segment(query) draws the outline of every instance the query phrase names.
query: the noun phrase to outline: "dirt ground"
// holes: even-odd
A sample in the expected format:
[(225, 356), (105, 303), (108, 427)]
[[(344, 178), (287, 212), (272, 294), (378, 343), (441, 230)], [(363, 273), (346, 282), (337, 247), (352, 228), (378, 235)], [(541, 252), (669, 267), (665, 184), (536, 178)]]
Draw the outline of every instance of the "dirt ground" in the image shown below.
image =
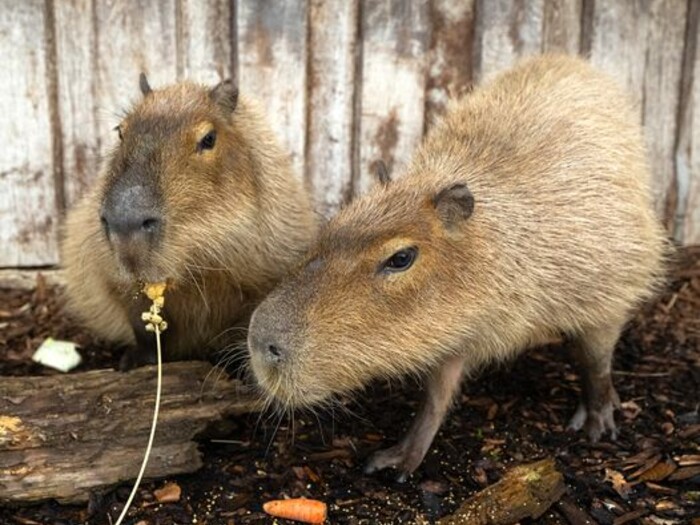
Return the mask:
[[(569, 490), (537, 523), (578, 525), (588, 523), (611, 525), (638, 523), (653, 525), (700, 524), (700, 247), (683, 250), (669, 290), (635, 319), (618, 345), (615, 363), (615, 382), (624, 405), (618, 414), (619, 440), (590, 445), (578, 434), (567, 433), (565, 427), (576, 406), (578, 391), (577, 375), (568, 363), (565, 350), (557, 345), (533, 350), (509, 365), (485, 371), (479, 378), (465, 384), (459, 401), (441, 430), (424, 464), (406, 484), (395, 483), (390, 472), (368, 477), (362, 473), (363, 462), (372, 451), (393, 444), (409, 424), (421, 396), (419, 385), (376, 385), (347, 404), (347, 411), (315, 415), (297, 414), (293, 423), (255, 414), (236, 420), (226, 443), (202, 440), (205, 467), (195, 474), (145, 482), (126, 523), (144, 525), (274, 523), (261, 510), (262, 503), (273, 498), (304, 496), (328, 502), (330, 524), (427, 523), (454, 511), (465, 498), (496, 481), (513, 465), (553, 456)], [(116, 366), (119, 353), (96, 343), (61, 313), (59, 292), (40, 283), (36, 292), (0, 291), (0, 376), (55, 373), (31, 362), (30, 356), (47, 335), (80, 343), (85, 361), (79, 370)], [(0, 508), (0, 524), (107, 524), (118, 514), (129, 493), (130, 483), (91, 498), (88, 506), (62, 506), (52, 502), (29, 506)], [(159, 503), (153, 493), (168, 483), (176, 483), (183, 492), (178, 502)]]

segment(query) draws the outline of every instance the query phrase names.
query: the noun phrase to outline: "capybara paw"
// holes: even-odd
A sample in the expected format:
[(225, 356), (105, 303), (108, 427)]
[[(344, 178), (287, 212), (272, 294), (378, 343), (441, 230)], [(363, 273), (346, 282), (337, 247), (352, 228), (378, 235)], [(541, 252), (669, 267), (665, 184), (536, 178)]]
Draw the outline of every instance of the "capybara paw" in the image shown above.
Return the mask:
[(422, 459), (417, 457), (408, 450), (401, 443), (396, 446), (381, 450), (373, 454), (367, 462), (364, 470), (366, 474), (371, 474), (387, 468), (393, 468), (397, 470), (396, 480), (401, 483), (405, 482), (421, 463)]
[(587, 409), (581, 402), (576, 412), (569, 423), (568, 428), (575, 431), (583, 429), (591, 442), (597, 443), (606, 432), (609, 432), (612, 440), (617, 439), (617, 430), (614, 419), (614, 414), (615, 404), (611, 401), (599, 409), (595, 410)]

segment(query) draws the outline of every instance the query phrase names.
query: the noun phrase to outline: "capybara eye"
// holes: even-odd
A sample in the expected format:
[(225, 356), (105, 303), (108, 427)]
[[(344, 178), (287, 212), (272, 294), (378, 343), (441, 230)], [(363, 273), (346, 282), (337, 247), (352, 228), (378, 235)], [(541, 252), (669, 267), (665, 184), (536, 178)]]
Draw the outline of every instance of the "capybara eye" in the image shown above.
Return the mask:
[(411, 267), (417, 255), (417, 249), (413, 247), (403, 249), (397, 252), (384, 262), (382, 269), (389, 272), (399, 272), (404, 271)]
[(122, 140), (123, 142), (123, 136), (121, 126), (118, 125), (114, 127), (113, 130), (116, 131), (121, 142)]
[(198, 150), (201, 151), (206, 150), (210, 150), (214, 148), (216, 141), (216, 131), (212, 130), (205, 135), (198, 143)]

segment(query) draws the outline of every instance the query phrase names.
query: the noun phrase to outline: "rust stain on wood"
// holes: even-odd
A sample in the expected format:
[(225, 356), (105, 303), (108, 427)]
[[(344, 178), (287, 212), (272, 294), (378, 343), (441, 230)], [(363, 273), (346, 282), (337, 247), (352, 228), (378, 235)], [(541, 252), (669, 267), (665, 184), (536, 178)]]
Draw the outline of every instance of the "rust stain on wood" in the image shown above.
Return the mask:
[(398, 143), (398, 117), (395, 109), (392, 109), (387, 119), (385, 119), (377, 129), (375, 136), (375, 142), (378, 147), (381, 159), (372, 160), (371, 168), (372, 172), (376, 171), (378, 161), (383, 161), (391, 173), (395, 158), (395, 149)]
[(444, 110), (448, 100), (469, 91), (473, 80), (474, 54), (473, 44), (474, 34), (474, 9), (473, 0), (457, 3), (446, 0), (432, 0), (430, 13), (432, 24), (429, 67), (426, 88), (426, 112), (425, 127), (429, 127)]

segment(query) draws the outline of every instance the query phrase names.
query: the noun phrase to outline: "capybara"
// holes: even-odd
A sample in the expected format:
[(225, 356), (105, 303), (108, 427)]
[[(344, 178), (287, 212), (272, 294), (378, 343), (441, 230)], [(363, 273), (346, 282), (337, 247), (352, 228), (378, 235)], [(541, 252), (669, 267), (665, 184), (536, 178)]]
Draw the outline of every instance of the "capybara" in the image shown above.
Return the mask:
[(265, 299), (252, 315), (248, 338), (250, 365), (261, 388), (286, 408), (330, 402), (336, 394), (350, 392), (374, 379), (418, 374), (425, 377), (426, 399), (410, 430), (397, 446), (376, 453), (367, 464), (368, 472), (395, 466), (403, 479), (420, 465), (464, 376), (472, 375), (486, 364), (506, 360), (539, 343), (562, 336), (568, 340), (581, 371), (582, 400), (570, 424), (596, 440), (607, 431), (615, 435), (613, 411), (619, 400), (611, 380), (611, 361), (617, 338), (636, 307), (663, 283), (668, 244), (652, 205), (649, 170), (639, 119), (618, 84), (582, 59), (564, 56), (543, 56), (526, 60), (450, 105), (444, 117), (430, 130), (402, 177), (384, 182), (339, 212), (323, 229), (304, 262)]
[(229, 80), (212, 88), (187, 82), (153, 90), (143, 74), (140, 81), (143, 96), (116, 128), (120, 141), (108, 158), (96, 186), (68, 214), (64, 233), (63, 250), (69, 307), (99, 338), (128, 347), (119, 364), (123, 370), (154, 361), (154, 338), (146, 332), (140, 314), (148, 309), (148, 299), (138, 293), (144, 283), (168, 281), (164, 314), (169, 324), (163, 343), (166, 358), (204, 357), (213, 350), (241, 340), (252, 309), (302, 255), (316, 232), (316, 222), (307, 193), (293, 173), (289, 155), (282, 150), (255, 102), (241, 95)]

